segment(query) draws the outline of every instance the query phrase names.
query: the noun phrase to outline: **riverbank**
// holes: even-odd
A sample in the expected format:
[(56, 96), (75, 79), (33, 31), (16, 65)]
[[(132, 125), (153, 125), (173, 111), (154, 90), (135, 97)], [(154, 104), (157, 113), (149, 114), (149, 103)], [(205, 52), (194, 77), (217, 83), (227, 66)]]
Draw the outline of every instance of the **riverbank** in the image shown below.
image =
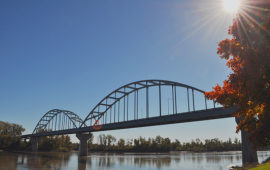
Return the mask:
[(270, 168), (270, 162), (263, 164), (258, 166), (258, 167), (250, 169), (251, 170), (269, 170)]
[(266, 163), (258, 165), (248, 165), (244, 167), (236, 167), (231, 170), (269, 170), (270, 168), (270, 162), (269, 162), (267, 163)]
[(269, 170), (270, 168), (270, 157), (267, 158), (267, 159), (260, 164), (256, 163), (252, 164), (246, 164), (242, 167), (232, 167), (232, 170)]

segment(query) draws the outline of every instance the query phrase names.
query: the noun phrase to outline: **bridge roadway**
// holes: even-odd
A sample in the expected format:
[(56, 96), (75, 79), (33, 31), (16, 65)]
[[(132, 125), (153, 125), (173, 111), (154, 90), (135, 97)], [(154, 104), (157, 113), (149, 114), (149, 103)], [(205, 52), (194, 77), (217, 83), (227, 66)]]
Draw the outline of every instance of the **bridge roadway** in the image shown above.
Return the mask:
[(36, 137), (45, 136), (57, 135), (68, 134), (72, 134), (84, 132), (90, 132), (103, 131), (114, 130), (131, 128), (142, 127), (160, 125), (190, 122), (208, 120), (223, 118), (227, 118), (232, 117), (231, 113), (235, 111), (239, 107), (235, 106), (234, 108), (228, 109), (224, 109), (223, 107), (219, 107), (211, 109), (203, 110), (199, 110), (192, 112), (186, 112), (177, 114), (162, 116), (148, 118), (135, 120), (116, 123), (114, 123), (102, 125), (101, 129), (99, 130), (94, 129), (92, 126), (79, 128), (55, 131), (34, 134), (22, 135), (22, 138)]

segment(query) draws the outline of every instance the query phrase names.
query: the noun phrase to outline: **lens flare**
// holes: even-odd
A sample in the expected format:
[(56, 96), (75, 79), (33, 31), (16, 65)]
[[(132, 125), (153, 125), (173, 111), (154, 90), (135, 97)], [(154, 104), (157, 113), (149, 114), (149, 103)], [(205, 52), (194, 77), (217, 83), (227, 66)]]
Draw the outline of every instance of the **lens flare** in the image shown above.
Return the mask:
[(241, 1), (242, 0), (223, 0), (223, 6), (226, 11), (231, 12), (236, 12), (238, 9), (240, 5)]
[(101, 121), (97, 120), (95, 120), (92, 125), (92, 127), (96, 130), (100, 130), (102, 126), (102, 125)]

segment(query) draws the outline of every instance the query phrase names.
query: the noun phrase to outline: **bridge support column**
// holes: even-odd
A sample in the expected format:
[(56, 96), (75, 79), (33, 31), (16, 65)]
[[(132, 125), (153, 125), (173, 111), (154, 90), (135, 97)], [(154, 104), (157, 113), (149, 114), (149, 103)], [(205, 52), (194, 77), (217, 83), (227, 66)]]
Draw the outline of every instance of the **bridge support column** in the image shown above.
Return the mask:
[[(246, 163), (252, 164), (250, 163), (258, 162), (257, 152), (256, 150), (252, 150), (251, 148), (251, 144), (248, 140), (249, 133), (246, 131), (245, 130), (241, 130), (242, 149), (242, 164), (244, 165)], [(236, 123), (239, 124), (241, 120), (245, 119), (243, 118), (245, 117), (235, 117)]]
[(41, 139), (41, 137), (31, 137), (32, 144), (31, 151), (33, 152), (37, 152), (38, 150), (38, 143)]
[(88, 148), (87, 141), (91, 138), (92, 134), (91, 133), (89, 134), (76, 133), (76, 137), (80, 140), (79, 151), (79, 156), (87, 156), (88, 152)]
[(26, 138), (24, 138), (24, 144), (26, 147)]

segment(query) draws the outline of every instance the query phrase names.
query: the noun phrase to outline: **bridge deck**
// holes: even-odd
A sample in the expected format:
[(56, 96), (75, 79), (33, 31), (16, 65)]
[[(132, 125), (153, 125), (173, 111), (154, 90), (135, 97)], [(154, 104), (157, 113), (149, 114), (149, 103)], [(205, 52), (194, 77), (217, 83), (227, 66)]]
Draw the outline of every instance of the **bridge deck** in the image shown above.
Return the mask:
[[(161, 125), (179, 123), (208, 120), (215, 119), (232, 117), (231, 113), (235, 111), (238, 107), (237, 106), (231, 109), (225, 109), (222, 107), (217, 108), (213, 109), (204, 110), (200, 110), (193, 112), (188, 112), (170, 115), (155, 117), (148, 118), (122, 122), (103, 125), (101, 129), (99, 130), (98, 131), (103, 131), (114, 130), (131, 128)], [(54, 131), (42, 133), (34, 134), (22, 135), (22, 139), (23, 138), (42, 136), (60, 135), (65, 134), (73, 134), (79, 132), (95, 132), (98, 130), (96, 130), (91, 126), (88, 127), (71, 129), (58, 131)]]

